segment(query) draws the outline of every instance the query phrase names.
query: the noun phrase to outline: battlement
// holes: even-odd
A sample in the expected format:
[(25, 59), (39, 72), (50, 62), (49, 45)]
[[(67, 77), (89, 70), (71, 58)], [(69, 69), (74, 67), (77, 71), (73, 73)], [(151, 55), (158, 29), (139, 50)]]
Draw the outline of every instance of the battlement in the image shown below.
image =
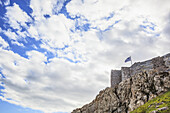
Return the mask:
[(130, 67), (121, 67), (121, 70), (111, 70), (111, 87), (113, 87), (118, 84), (122, 81), (123, 81), (129, 78), (134, 75), (143, 71), (147, 71), (151, 70), (156, 69), (160, 71), (163, 71), (167, 66), (169, 71), (170, 69), (170, 53), (168, 54), (167, 54), (161, 57), (156, 57), (152, 59), (142, 62), (139, 62), (135, 63)]

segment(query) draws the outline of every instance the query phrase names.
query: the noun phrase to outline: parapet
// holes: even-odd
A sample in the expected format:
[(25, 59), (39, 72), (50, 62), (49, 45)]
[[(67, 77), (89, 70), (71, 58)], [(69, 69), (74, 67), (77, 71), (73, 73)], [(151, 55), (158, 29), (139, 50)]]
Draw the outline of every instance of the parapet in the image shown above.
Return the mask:
[(122, 81), (121, 78), (121, 70), (111, 70), (111, 87), (113, 87), (118, 84)]

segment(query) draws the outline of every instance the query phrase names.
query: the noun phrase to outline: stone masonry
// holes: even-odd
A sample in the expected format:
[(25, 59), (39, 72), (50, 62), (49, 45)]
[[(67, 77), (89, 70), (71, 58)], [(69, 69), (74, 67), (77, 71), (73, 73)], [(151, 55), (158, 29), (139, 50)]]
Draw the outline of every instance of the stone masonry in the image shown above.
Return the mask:
[(119, 70), (111, 70), (111, 79), (112, 77), (111, 82), (111, 86), (115, 86), (117, 84), (121, 82), (119, 81), (122, 81), (121, 75), (121, 71)]

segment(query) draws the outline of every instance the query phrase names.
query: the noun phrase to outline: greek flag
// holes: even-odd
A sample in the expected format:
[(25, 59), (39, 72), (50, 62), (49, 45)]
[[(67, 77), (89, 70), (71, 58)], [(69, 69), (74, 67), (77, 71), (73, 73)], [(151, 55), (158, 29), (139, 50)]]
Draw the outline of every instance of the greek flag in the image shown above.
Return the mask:
[(131, 56), (129, 57), (125, 60), (125, 63), (129, 61), (131, 61)]

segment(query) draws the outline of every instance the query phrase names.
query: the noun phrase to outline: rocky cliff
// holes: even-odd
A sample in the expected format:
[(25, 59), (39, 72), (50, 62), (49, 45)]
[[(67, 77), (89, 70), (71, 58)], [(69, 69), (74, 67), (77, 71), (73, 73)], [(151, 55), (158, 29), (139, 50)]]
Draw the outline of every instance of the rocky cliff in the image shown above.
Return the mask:
[(170, 54), (161, 57), (157, 57), (147, 61), (152, 61), (153, 66), (154, 67), (150, 69), (146, 68), (142, 68), (135, 73), (129, 78), (121, 82), (117, 85), (111, 88), (107, 88), (99, 92), (99, 93), (94, 100), (90, 103), (85, 105), (81, 108), (76, 109), (71, 112), (74, 113), (128, 113), (128, 112), (133, 110), (147, 102), (149, 100), (169, 90), (170, 88)]

